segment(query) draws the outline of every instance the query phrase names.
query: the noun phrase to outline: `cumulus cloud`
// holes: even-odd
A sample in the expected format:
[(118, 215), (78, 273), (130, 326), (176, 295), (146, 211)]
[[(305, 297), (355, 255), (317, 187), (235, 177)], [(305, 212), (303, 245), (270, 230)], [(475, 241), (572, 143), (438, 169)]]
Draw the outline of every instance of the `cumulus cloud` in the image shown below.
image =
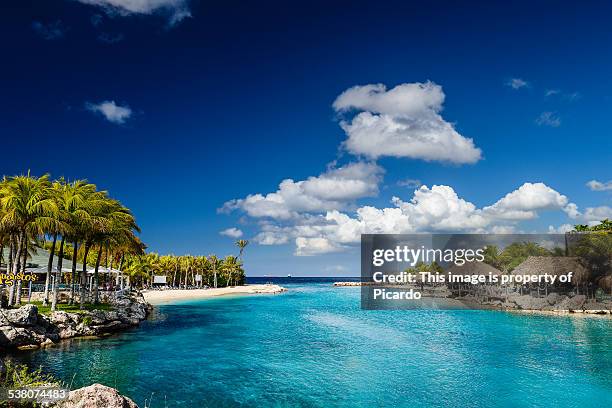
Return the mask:
[(554, 112), (546, 111), (548, 112), (542, 112), (538, 118), (536, 118), (536, 123), (541, 126), (559, 127), (561, 124), (561, 120), (559, 116)]
[(612, 180), (605, 182), (601, 182), (596, 180), (592, 180), (586, 183), (586, 185), (593, 191), (612, 191)]
[(332, 252), (336, 252), (341, 248), (327, 238), (319, 237), (307, 238), (303, 237), (299, 237), (295, 239), (296, 249), (295, 254), (298, 256), (306, 256), (319, 255)]
[(57, 40), (63, 38), (67, 29), (65, 28), (60, 20), (46, 24), (36, 21), (32, 22), (32, 29), (41, 37), (46, 40)]
[(429, 161), (439, 161), (460, 164), (477, 162), (481, 157), (481, 150), (475, 146), (473, 140), (458, 133), (452, 124), (446, 121), (440, 114), (445, 97), (442, 87), (432, 82), (424, 83), (405, 83), (388, 90), (384, 84), (374, 84), (352, 87), (337, 97), (333, 104), (334, 109), (340, 113), (355, 111), (359, 112), (351, 120), (343, 120), (339, 123), (347, 136), (343, 145), (350, 153), (374, 159), (385, 156), (404, 157)]
[(291, 238), (292, 234), (292, 228), (287, 227), (283, 228), (278, 226), (271, 225), (261, 229), (263, 230), (255, 236), (253, 240), (257, 243), (261, 245), (282, 245), (288, 243)]
[(123, 106), (117, 105), (114, 101), (105, 101), (98, 103), (93, 103), (87, 102), (85, 105), (86, 109), (90, 111), (95, 113), (100, 114), (104, 117), (109, 121), (116, 124), (123, 124), (126, 120), (130, 118), (132, 114), (132, 110), (127, 106)]
[(356, 162), (340, 167), (331, 166), (321, 175), (300, 181), (286, 179), (281, 182), (276, 192), (265, 194), (253, 194), (241, 199), (237, 199), (226, 202), (220, 212), (230, 212), (234, 210), (242, 210), (252, 217), (267, 217), (275, 219), (286, 219), (297, 217), (300, 212), (317, 212), (345, 207), (349, 203), (359, 198), (374, 196), (378, 194), (378, 185), (381, 181), (384, 170), (374, 163)]
[(530, 86), (528, 82), (520, 78), (511, 78), (510, 80), (506, 82), (506, 85), (516, 90)]
[(597, 223), (605, 219), (612, 219), (612, 207), (606, 206), (599, 206), (597, 207), (587, 207), (584, 212), (581, 216), (581, 220), (582, 219), (590, 223)]
[(265, 245), (287, 244), (293, 240), (296, 245), (295, 255), (306, 256), (341, 251), (349, 246), (359, 243), (361, 234), (369, 233), (390, 234), (429, 232), (513, 233), (517, 222), (538, 217), (539, 212), (549, 210), (562, 210), (575, 205), (567, 202), (567, 198), (543, 183), (525, 183), (516, 190), (506, 195), (492, 205), (481, 208), (459, 196), (452, 187), (443, 185), (421, 186), (407, 202), (395, 196), (392, 200), (393, 207), (381, 208), (370, 206), (363, 206), (356, 209), (353, 213), (336, 210), (329, 210), (319, 214), (302, 214), (282, 225), (268, 223), (262, 224), (262, 231), (256, 236), (255, 241)]
[(494, 204), (484, 208), (484, 212), (496, 218), (511, 220), (524, 220), (536, 218), (538, 210), (549, 210), (562, 209), (568, 205), (568, 200), (566, 196), (562, 195), (553, 189), (547, 186), (543, 183), (524, 183), (521, 187), (505, 196)]
[(243, 231), (237, 228), (233, 227), (220, 231), (220, 235), (226, 236), (232, 238), (239, 238), (243, 236)]
[(108, 14), (125, 16), (132, 15), (146, 15), (159, 14), (167, 17), (170, 25), (176, 24), (186, 18), (191, 16), (188, 0), (75, 0), (82, 3), (99, 7), (106, 11)]
[(589, 207), (585, 208), (584, 211), (580, 211), (574, 203), (571, 208), (571, 212), (568, 212), (568, 216), (571, 218), (581, 222), (596, 223), (602, 220), (612, 218), (612, 207), (607, 206)]

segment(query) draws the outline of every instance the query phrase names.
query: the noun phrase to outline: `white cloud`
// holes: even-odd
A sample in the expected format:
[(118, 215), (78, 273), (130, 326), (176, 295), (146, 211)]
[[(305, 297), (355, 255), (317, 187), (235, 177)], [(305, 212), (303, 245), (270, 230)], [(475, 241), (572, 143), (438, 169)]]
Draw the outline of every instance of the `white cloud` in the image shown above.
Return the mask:
[(463, 136), (457, 132), (452, 124), (444, 120), (440, 114), (445, 97), (442, 87), (432, 82), (424, 83), (405, 83), (389, 90), (382, 84), (373, 84), (362, 86), (356, 86), (345, 91), (334, 100), (333, 107), (338, 112), (347, 112), (353, 110), (362, 111), (349, 120), (343, 120), (339, 123), (348, 136), (343, 145), (350, 153), (374, 159), (385, 156), (404, 157), (429, 161), (440, 161), (460, 164), (477, 162), (481, 157), (481, 150), (475, 146), (472, 139)]
[(569, 217), (578, 221), (590, 223), (595, 223), (604, 219), (608, 218), (612, 218), (612, 207), (607, 206), (589, 207), (585, 208), (585, 209), (582, 213), (575, 204), (571, 203), (565, 208), (565, 210)]
[(581, 214), (576, 204), (574, 203), (569, 203), (564, 209), (564, 213), (565, 211), (569, 218), (575, 219), (578, 218)]
[(32, 22), (32, 29), (41, 37), (46, 40), (57, 40), (63, 38), (67, 29), (65, 28), (60, 20), (46, 24), (36, 21)]
[(512, 234), (516, 233), (516, 227), (513, 225), (495, 225), (490, 228), (490, 232), (493, 234)]
[(116, 124), (123, 124), (126, 120), (130, 118), (132, 114), (132, 110), (127, 106), (122, 106), (118, 105), (113, 101), (104, 101), (99, 103), (93, 103), (87, 102), (85, 105), (86, 109), (92, 112), (97, 113), (102, 115), (109, 121)]
[(592, 222), (597, 223), (602, 220), (607, 219), (612, 219), (612, 207), (606, 206), (599, 206), (597, 207), (587, 207), (582, 215), (582, 219), (586, 220), (588, 222)]
[(404, 202), (397, 198), (393, 199), (394, 204), (401, 209), (403, 214), (407, 216), (415, 230), (440, 230), (447, 231), (483, 229), (488, 223), (487, 218), (477, 209), (475, 205), (459, 197), (451, 186), (435, 185), (430, 189), (425, 185), (415, 191), (414, 196), (410, 202)]
[(516, 90), (529, 86), (528, 82), (520, 78), (512, 78), (505, 84), (508, 86)]
[(554, 234), (563, 234), (567, 232), (574, 230), (574, 226), (570, 224), (563, 224), (558, 227), (555, 227), (551, 225), (549, 225), (548, 230), (549, 233)]
[(75, 0), (82, 3), (100, 7), (110, 14), (117, 14), (122, 16), (133, 15), (145, 15), (160, 14), (166, 16), (169, 20), (169, 24), (173, 25), (188, 17), (191, 17), (188, 0)]
[(578, 92), (573, 92), (569, 93), (563, 92), (559, 89), (554, 88), (556, 89), (547, 89), (545, 92), (545, 96), (548, 97), (554, 97), (563, 101), (569, 102), (573, 102), (581, 98), (582, 95)]
[(517, 220), (522, 220), (537, 218), (536, 210), (548, 210), (563, 209), (568, 203), (568, 198), (542, 183), (524, 183), (521, 187), (505, 196), (494, 204), (483, 209), (485, 213), (498, 219)]
[(592, 180), (586, 183), (586, 185), (593, 191), (612, 191), (612, 180), (605, 182), (601, 182), (596, 180)]
[(549, 89), (545, 91), (545, 96), (547, 97), (557, 95), (561, 93), (562, 92), (558, 89)]
[(237, 228), (233, 227), (220, 231), (220, 234), (231, 238), (239, 238), (243, 236), (243, 231)]
[(401, 187), (412, 188), (417, 188), (421, 186), (422, 184), (420, 180), (416, 179), (411, 179), (407, 178), (409, 179), (399, 180), (396, 184)]
[(458, 196), (452, 187), (443, 185), (423, 186), (416, 190), (410, 201), (404, 201), (396, 197), (392, 199), (393, 207), (385, 208), (378, 208), (371, 206), (363, 206), (356, 209), (353, 215), (336, 210), (327, 211), (323, 214), (299, 216), (283, 226), (266, 223), (254, 241), (267, 245), (285, 244), (294, 239), (296, 244), (296, 255), (301, 256), (327, 253), (344, 250), (347, 246), (359, 243), (361, 234), (368, 233), (466, 232), (479, 233), (489, 232), (498, 233), (516, 233), (515, 224), (522, 220), (536, 218), (541, 210), (563, 210), (572, 205), (567, 203), (567, 198), (542, 183), (525, 183), (490, 206), (478, 208), (472, 203)]
[(289, 242), (290, 236), (289, 232), (284, 231), (280, 230), (278, 231), (263, 231), (258, 234), (253, 238), (255, 242), (261, 245), (281, 245), (285, 244)]
[(559, 127), (561, 124), (561, 120), (559, 116), (554, 112), (550, 112), (549, 111), (545, 112), (542, 112), (538, 118), (536, 119), (536, 123), (541, 126)]
[(323, 254), (332, 252), (336, 252), (341, 248), (326, 238), (318, 237), (310, 238), (298, 237), (295, 241), (296, 245), (296, 249), (295, 254), (298, 256), (310, 256)]
[(250, 217), (268, 217), (276, 219), (286, 219), (297, 217), (300, 212), (315, 212), (343, 208), (349, 203), (359, 198), (375, 196), (378, 192), (378, 185), (381, 181), (384, 170), (374, 163), (356, 162), (340, 167), (331, 166), (327, 171), (316, 177), (310, 177), (306, 180), (298, 181), (286, 179), (281, 182), (276, 192), (265, 194), (255, 194), (249, 195), (245, 198), (232, 200), (225, 203), (221, 211), (229, 212), (239, 209), (245, 211)]

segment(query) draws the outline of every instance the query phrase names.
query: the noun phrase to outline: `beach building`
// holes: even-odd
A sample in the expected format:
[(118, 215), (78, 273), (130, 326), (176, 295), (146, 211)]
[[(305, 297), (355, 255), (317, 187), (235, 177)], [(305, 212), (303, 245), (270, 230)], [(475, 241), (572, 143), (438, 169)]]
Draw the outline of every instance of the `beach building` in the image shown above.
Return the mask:
[[(48, 268), (48, 264), (50, 252), (47, 250), (35, 247), (34, 251), (30, 250), (27, 259), (25, 272), (33, 274), (37, 277), (30, 286), (21, 289), (36, 292), (43, 292)], [(103, 285), (102, 289), (109, 287), (121, 289), (125, 287), (129, 286), (129, 277), (125, 275), (123, 271), (113, 268), (109, 268), (101, 265), (98, 269), (99, 279), (100, 284)], [(60, 290), (68, 289), (65, 284), (69, 276), (72, 272), (72, 260), (64, 257), (62, 263), (62, 274), (60, 280)], [(93, 287), (95, 268), (92, 266), (87, 266), (87, 284), (90, 289)], [(0, 270), (6, 273), (6, 263), (9, 257), (8, 248), (4, 248), (2, 252), (2, 261), (0, 265)], [(55, 255), (53, 260), (51, 280), (55, 278), (55, 272), (57, 272), (57, 264), (59, 256)], [(83, 269), (82, 263), (76, 262), (76, 269), (78, 275)], [(48, 284), (52, 285), (52, 281)]]
[(571, 272), (572, 278), (570, 283), (562, 283), (557, 279), (554, 285), (548, 283), (532, 284), (529, 287), (532, 291), (537, 290), (538, 295), (542, 293), (547, 295), (549, 291), (554, 289), (555, 292), (572, 292), (588, 294), (592, 288), (591, 275), (589, 271), (581, 262), (580, 257), (556, 256), (530, 256), (515, 268), (511, 273), (515, 275), (542, 275), (546, 274), (556, 276), (566, 275)]

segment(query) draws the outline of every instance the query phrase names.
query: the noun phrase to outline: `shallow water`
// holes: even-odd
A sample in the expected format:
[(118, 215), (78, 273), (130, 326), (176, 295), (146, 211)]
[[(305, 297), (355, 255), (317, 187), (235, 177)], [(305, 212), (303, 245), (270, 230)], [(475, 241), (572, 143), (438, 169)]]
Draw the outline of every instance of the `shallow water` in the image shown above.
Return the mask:
[(103, 340), (74, 340), (50, 349), (19, 355), (20, 359), (54, 373), (75, 387), (98, 382), (115, 387), (142, 406), (163, 407), (341, 407), (403, 406), (436, 407), (442, 406), (501, 407), (602, 407), (612, 403), (612, 319), (521, 315), (490, 311), (457, 310), (447, 311), (362, 311), (359, 307), (359, 287), (332, 288), (329, 282), (298, 282), (285, 284), (289, 292), (279, 295), (221, 298), (163, 306), (137, 329)]

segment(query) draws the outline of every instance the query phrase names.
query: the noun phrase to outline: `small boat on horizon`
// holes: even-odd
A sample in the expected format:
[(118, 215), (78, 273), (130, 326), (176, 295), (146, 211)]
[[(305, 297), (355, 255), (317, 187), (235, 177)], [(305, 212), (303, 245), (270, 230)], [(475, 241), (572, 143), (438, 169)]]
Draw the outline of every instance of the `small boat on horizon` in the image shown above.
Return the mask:
[(287, 278), (291, 278), (292, 276), (293, 275), (289, 274), (288, 273)]

